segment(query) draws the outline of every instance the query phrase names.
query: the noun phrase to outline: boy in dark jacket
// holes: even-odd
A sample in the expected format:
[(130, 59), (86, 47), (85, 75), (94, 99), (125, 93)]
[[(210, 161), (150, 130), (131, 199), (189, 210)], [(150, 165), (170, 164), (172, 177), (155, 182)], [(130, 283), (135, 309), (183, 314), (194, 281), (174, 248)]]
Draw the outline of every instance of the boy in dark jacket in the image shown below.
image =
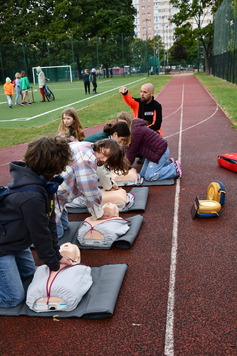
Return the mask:
[[(70, 259), (60, 255), (56, 228), (54, 209), (54, 193), (57, 191), (58, 183), (56, 175), (63, 171), (67, 164), (71, 163), (71, 153), (70, 148), (66, 140), (60, 137), (43, 137), (29, 144), (24, 158), (24, 162), (10, 162), (10, 172), (13, 178), (8, 187), (11, 189), (29, 189), (15, 192), (6, 196), (0, 204), (0, 307), (12, 307), (17, 305), (24, 300), (25, 294), (22, 281), (34, 274), (35, 269), (35, 265), (33, 257), (29, 248), (33, 243), (39, 258), (53, 271), (59, 270), (60, 264), (71, 265)], [(33, 187), (35, 190), (29, 190)]]
[(131, 143), (127, 151), (127, 158), (129, 159), (131, 166), (134, 162), (136, 157), (140, 155), (146, 159), (142, 167), (139, 175), (149, 181), (163, 180), (170, 178), (181, 178), (182, 173), (179, 161), (175, 161), (173, 158), (169, 159), (169, 151), (167, 141), (160, 136), (159, 134), (147, 127), (145, 121), (141, 119), (134, 119), (132, 123), (131, 134)]

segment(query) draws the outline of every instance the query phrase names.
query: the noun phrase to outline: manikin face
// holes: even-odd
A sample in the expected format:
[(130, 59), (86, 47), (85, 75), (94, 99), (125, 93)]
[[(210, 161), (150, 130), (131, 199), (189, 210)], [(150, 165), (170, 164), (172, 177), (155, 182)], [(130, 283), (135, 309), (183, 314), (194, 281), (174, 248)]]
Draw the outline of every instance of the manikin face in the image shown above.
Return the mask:
[(78, 247), (74, 244), (72, 244), (68, 242), (61, 245), (60, 250), (59, 250), (61, 255), (69, 257), (72, 261), (73, 262), (80, 262), (80, 251)]
[(107, 162), (109, 158), (110, 154), (110, 148), (103, 148), (102, 147), (101, 152), (95, 152), (95, 155), (97, 159), (97, 165), (100, 166)]
[(153, 94), (152, 88), (148, 85), (147, 86), (146, 84), (142, 86), (140, 90), (140, 97), (142, 102), (146, 104), (149, 104), (151, 102)]
[(63, 122), (66, 127), (68, 127), (72, 126), (73, 122), (73, 117), (72, 117), (68, 115), (63, 115)]
[(110, 210), (111, 211), (111, 215), (115, 216), (119, 216), (118, 206), (115, 204), (110, 202), (106, 202), (108, 203), (103, 204), (103, 208), (106, 208)]

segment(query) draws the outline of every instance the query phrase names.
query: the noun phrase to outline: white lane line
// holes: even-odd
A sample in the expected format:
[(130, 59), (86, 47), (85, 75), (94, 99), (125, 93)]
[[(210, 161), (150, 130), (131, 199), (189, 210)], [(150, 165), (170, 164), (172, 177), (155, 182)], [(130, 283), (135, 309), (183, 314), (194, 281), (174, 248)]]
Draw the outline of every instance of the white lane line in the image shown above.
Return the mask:
[[(215, 111), (208, 117), (200, 121), (199, 122), (184, 129), (181, 131), (183, 132), (187, 131), (201, 124), (202, 124), (212, 118), (217, 112), (219, 108), (220, 107), (216, 106)], [(165, 137), (165, 139), (172, 137), (176, 135), (180, 134), (180, 131), (178, 131)]]
[[(179, 221), (178, 218), (180, 198), (180, 179), (176, 179), (176, 184), (175, 196), (174, 205), (173, 228), (172, 235), (171, 258), (170, 266), (169, 287), (167, 307), (166, 327), (165, 338), (165, 347), (164, 352), (165, 356), (174, 356), (174, 316), (175, 294), (176, 272), (177, 255), (178, 243), (178, 225)], [(180, 119), (179, 137), (178, 150), (178, 159), (181, 164), (182, 140), (182, 134), (183, 116), (184, 94), (184, 85), (183, 83), (182, 93), (182, 97)]]
[[(0, 120), (0, 124), (2, 122), (6, 122), (23, 121), (29, 121), (34, 119), (45, 115), (56, 111), (64, 109), (64, 108), (72, 106), (79, 103), (93, 99), (96, 97), (100, 96), (115, 90), (119, 89), (122, 86), (120, 85), (121, 86), (116, 87), (101, 93), (97, 94), (94, 96), (83, 99), (57, 108), (34, 116), (29, 118), (25, 118), (25, 120), (21, 118), (22, 119), (20, 119)], [(141, 78), (137, 80), (126, 84), (126, 85), (130, 85), (141, 81), (145, 79), (146, 78)]]

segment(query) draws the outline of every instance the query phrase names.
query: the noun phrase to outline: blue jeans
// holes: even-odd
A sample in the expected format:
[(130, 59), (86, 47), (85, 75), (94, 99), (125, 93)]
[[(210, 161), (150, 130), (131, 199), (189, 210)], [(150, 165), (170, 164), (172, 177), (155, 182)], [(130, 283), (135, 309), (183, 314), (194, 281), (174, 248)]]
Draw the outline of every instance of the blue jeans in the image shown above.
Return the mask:
[(174, 178), (177, 177), (176, 167), (174, 163), (168, 160), (169, 154), (170, 153), (168, 147), (165, 152), (161, 157), (158, 163), (155, 163), (146, 159), (145, 160), (140, 172), (140, 176), (144, 178), (145, 180), (150, 181), (162, 180), (170, 178)]
[(33, 275), (35, 271), (35, 265), (33, 257), (31, 252), (29, 248), (22, 251), (17, 252), (13, 254), (0, 257), (0, 307), (13, 307), (21, 303), (25, 298), (25, 292), (23, 287), (22, 280), (26, 279)]
[(57, 233), (58, 239), (62, 238), (64, 234), (64, 232), (67, 228), (68, 229), (69, 222), (68, 219), (68, 215), (66, 211), (64, 210), (61, 216), (60, 221), (57, 225)]

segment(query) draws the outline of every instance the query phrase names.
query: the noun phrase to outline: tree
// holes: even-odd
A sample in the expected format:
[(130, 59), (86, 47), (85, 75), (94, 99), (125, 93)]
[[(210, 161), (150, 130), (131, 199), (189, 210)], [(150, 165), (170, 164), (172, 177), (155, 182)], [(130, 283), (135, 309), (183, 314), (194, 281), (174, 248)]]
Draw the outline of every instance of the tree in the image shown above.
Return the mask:
[(170, 0), (172, 5), (179, 10), (172, 18), (172, 22), (178, 27), (184, 28), (187, 23), (193, 20), (195, 24), (191, 31), (194, 38), (201, 42), (204, 50), (205, 60), (205, 67), (207, 72), (209, 73), (210, 67), (210, 58), (212, 50), (213, 36), (213, 23), (208, 24), (207, 26), (203, 27), (203, 22), (209, 10), (213, 15), (217, 10), (223, 0), (215, 0), (217, 1), (209, 0), (192, 0), (188, 1), (184, 0)]
[[(0, 0), (1, 9), (0, 20), (1, 24), (0, 29), (0, 58), (2, 73), (8, 72), (10, 61), (12, 67), (22, 67), (29, 71), (32, 66), (43, 65), (75, 64), (79, 72), (85, 63), (89, 66), (101, 65), (106, 68), (120, 61), (124, 53), (124, 62), (129, 58), (129, 47), (134, 35), (134, 16), (136, 11), (132, 4), (132, 0), (102, 0), (72, 0), (68, 1), (62, 0), (12, 0), (6, 1)], [(10, 58), (10, 53), (14, 53), (14, 64)], [(12, 46), (7, 51), (9, 44)]]

